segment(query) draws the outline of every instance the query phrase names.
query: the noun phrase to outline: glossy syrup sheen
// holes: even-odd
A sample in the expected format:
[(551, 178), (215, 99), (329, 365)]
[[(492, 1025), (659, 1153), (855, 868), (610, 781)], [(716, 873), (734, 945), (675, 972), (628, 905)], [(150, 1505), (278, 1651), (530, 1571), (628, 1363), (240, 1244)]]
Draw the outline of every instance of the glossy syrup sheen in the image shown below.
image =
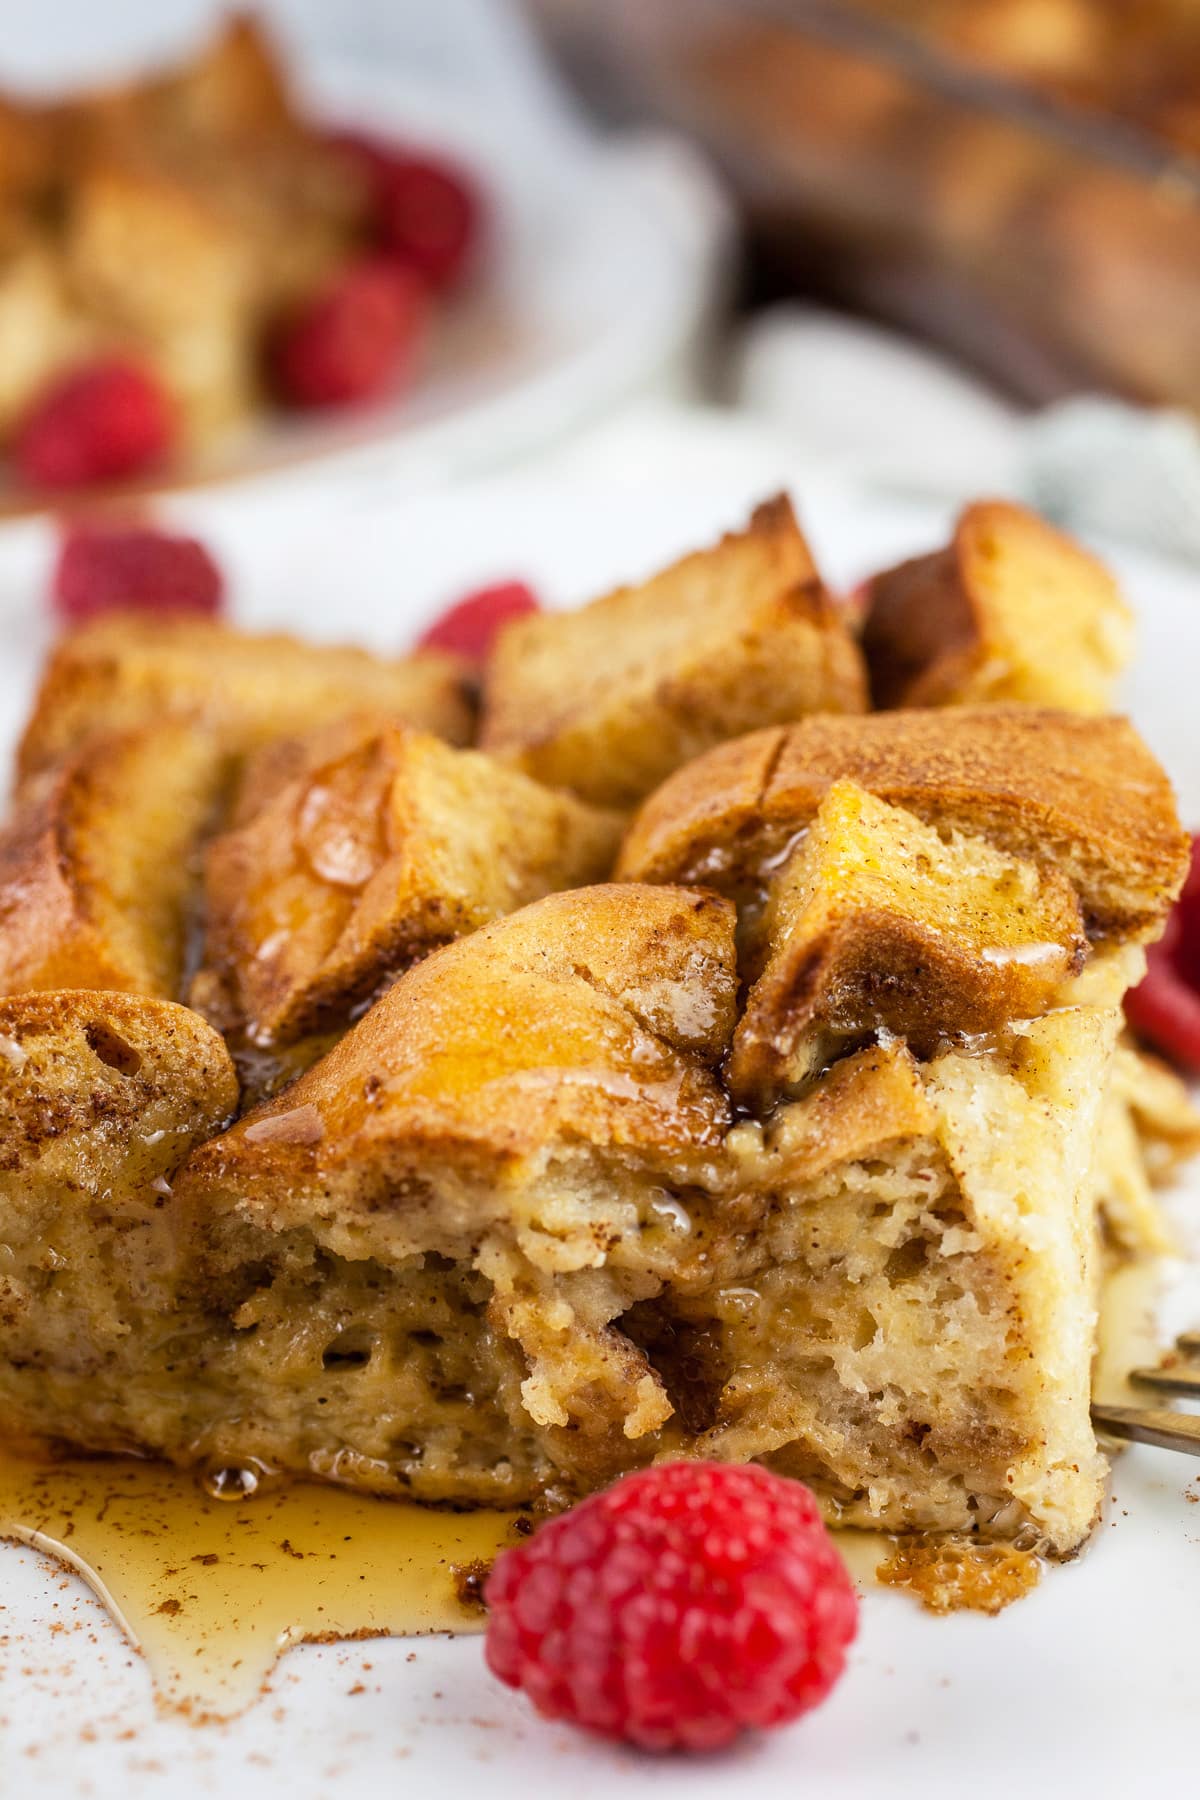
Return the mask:
[(484, 1615), (470, 1587), (501, 1547), (518, 1540), (529, 1524), (519, 1515), (489, 1511), (455, 1513), (303, 1483), (261, 1487), (252, 1495), (226, 1500), (209, 1495), (192, 1474), (134, 1458), (39, 1460), (0, 1454), (0, 1534), (45, 1551), (80, 1572), (147, 1660), (159, 1703), (198, 1719), (232, 1717), (253, 1702), (283, 1648), (307, 1640), (480, 1630)]
[[(484, 1615), (469, 1590), (499, 1549), (526, 1536), (531, 1524), (524, 1515), (491, 1511), (455, 1513), (303, 1482), (217, 1499), (192, 1474), (134, 1458), (40, 1460), (4, 1452), (0, 1454), (0, 1533), (47, 1552), (81, 1573), (147, 1660), (159, 1703), (198, 1719), (232, 1717), (254, 1701), (282, 1649), (307, 1640), (481, 1630)], [(968, 1543), (916, 1547), (875, 1532), (843, 1529), (834, 1535), (857, 1583), (902, 1586), (931, 1610), (997, 1610), (1029, 1590), (1040, 1569), (1030, 1553)], [(1106, 1285), (1096, 1375), (1097, 1393), (1107, 1399), (1127, 1398), (1126, 1370), (1154, 1358), (1154, 1313), (1162, 1278), (1158, 1264), (1146, 1262), (1119, 1269)]]

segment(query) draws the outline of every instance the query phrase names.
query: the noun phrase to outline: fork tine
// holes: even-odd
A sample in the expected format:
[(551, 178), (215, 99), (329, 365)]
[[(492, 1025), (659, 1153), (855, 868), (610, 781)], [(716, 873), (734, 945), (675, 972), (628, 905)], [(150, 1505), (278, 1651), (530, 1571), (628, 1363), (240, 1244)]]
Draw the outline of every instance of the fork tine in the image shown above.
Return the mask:
[(1200, 1416), (1178, 1413), (1168, 1409), (1134, 1408), (1120, 1406), (1092, 1405), (1091, 1412), (1093, 1423), (1100, 1429), (1112, 1436), (1200, 1456)]
[(1137, 1385), (1154, 1388), (1163, 1392), (1194, 1396), (1200, 1395), (1200, 1369), (1185, 1367), (1147, 1367), (1131, 1370), (1128, 1379)]

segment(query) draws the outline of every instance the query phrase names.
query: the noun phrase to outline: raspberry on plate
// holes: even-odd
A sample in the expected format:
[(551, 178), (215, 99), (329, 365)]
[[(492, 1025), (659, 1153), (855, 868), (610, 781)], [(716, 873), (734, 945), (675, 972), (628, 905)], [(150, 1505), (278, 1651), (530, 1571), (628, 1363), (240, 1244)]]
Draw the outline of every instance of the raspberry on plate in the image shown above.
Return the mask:
[(169, 398), (153, 373), (133, 362), (114, 357), (78, 367), (52, 383), (33, 404), (15, 432), (12, 453), (17, 472), (31, 487), (60, 490), (142, 473), (162, 461), (173, 441), (174, 423)]
[(540, 1713), (652, 1750), (712, 1750), (726, 1745), (743, 1730), (776, 1726), (794, 1719), (824, 1700), (839, 1677), (858, 1625), (856, 1592), (807, 1488), (754, 1465), (675, 1463), (633, 1473), (541, 1527), (528, 1543), (501, 1553), (488, 1583), (487, 1662), (501, 1681), (524, 1690)]
[(62, 624), (77, 625), (112, 611), (135, 611), (162, 616), (183, 614), (213, 616), (221, 611), (224, 587), (220, 570), (203, 544), (193, 538), (173, 535), (148, 526), (79, 524), (68, 528), (63, 534), (51, 589), (52, 606)]
[(1191, 869), (1160, 940), (1147, 947), (1147, 972), (1142, 982), (1125, 996), (1125, 1012), (1131, 1027), (1149, 1044), (1186, 1073), (1200, 1075), (1200, 838), (1193, 839)]
[(497, 633), (509, 621), (541, 610), (539, 600), (526, 584), (517, 579), (487, 586), (471, 593), (446, 609), (425, 631), (418, 640), (418, 648), (436, 648), (481, 661), (489, 654)]
[(418, 347), (427, 313), (427, 297), (419, 276), (394, 259), (371, 255), (346, 267), (321, 291), (283, 323), (273, 345), (273, 368), (282, 397), (293, 405), (306, 408), (338, 406), (374, 397), (406, 373)]
[(412, 151), (369, 134), (347, 131), (334, 133), (331, 141), (356, 160), (366, 175), (374, 218), (374, 234), (380, 249), (395, 255), (418, 271), (433, 289), (448, 290), (464, 278), (481, 236), (483, 210), (477, 189), (462, 171), (436, 155)]
[(458, 171), (427, 157), (398, 157), (385, 175), (379, 190), (379, 228), (382, 245), (415, 267), (434, 288), (445, 291), (462, 280), (477, 244), (480, 227), (480, 207), (474, 189)]

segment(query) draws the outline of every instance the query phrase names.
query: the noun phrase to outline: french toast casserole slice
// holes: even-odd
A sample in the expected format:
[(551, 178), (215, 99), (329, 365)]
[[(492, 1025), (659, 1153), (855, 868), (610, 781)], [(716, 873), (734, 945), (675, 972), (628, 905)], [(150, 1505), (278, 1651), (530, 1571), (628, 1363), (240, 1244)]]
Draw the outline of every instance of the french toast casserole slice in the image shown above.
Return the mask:
[[(0, 1412), (10, 1433), (203, 1464), (247, 1463), (442, 1502), (558, 1505), (653, 1457), (759, 1458), (810, 1482), (831, 1517), (854, 1524), (1001, 1535), (1069, 1553), (1096, 1518), (1104, 1471), (1087, 1415), (1097, 1296), (1097, 1145), (1110, 1095), (1121, 998), (1182, 879), (1187, 850), (1164, 776), (1127, 724), (1010, 707), (807, 719), (714, 748), (670, 777), (629, 825), (612, 883), (613, 816), (378, 714), (375, 693), (342, 690), (342, 715), (298, 742), (262, 750), (278, 698), (227, 681), (206, 707), (189, 696), (152, 729), (196, 733), (194, 790), (228, 816), (206, 832), (211, 907), (191, 960), (112, 927), (112, 899), (135, 868), (147, 911), (178, 898), (167, 877), (116, 848), (154, 798), (130, 776), (130, 808), (83, 807), (89, 851), (60, 871), (91, 931), (54, 969), (55, 988), (0, 1000)], [(322, 1054), (285, 1092), (243, 1114), (226, 1040), (168, 993), (215, 971), (254, 1009), (255, 907), (245, 950), (228, 948), (228, 923), (261, 863), (268, 926), (288, 904), (311, 941), (255, 1029), (300, 1031), (316, 993), (337, 1013)], [(81, 754), (118, 768), (147, 697), (163, 688), (115, 674), (124, 739), (97, 737), (97, 715), (81, 703), (54, 763), (41, 728), (17, 805), (58, 831)], [(337, 948), (371, 942), (382, 992), (362, 1011), (362, 969)], [(94, 956), (97, 939), (132, 972), (121, 995)], [(195, 853), (189, 905), (203, 914), (203, 854)], [(204, 809), (170, 808), (181, 833)]]
[[(202, 1466), (250, 1465), (443, 1503), (557, 1506), (655, 1458), (756, 1458), (810, 1483), (831, 1520), (898, 1530), (971, 1532), (1070, 1553), (1094, 1524), (1105, 1474), (1088, 1415), (1104, 1234), (1137, 1246), (1158, 1230), (1143, 1145), (1162, 1167), (1195, 1143), (1195, 1121), (1177, 1087), (1119, 1043), (1122, 1000), (1183, 879), (1188, 851), (1165, 776), (1128, 723), (1014, 705), (809, 714), (713, 746), (669, 775), (629, 821), (601, 807), (598, 780), (546, 787), (525, 756), (459, 748), (470, 722), (452, 666), (390, 664), (196, 628), (195, 638), (125, 621), (81, 633), (58, 650), (28, 733), (13, 822), (0, 856), (0, 1418), (9, 1434)], [(631, 682), (611, 802), (628, 803), (659, 700)], [(246, 1045), (281, 1057), (273, 1083), (247, 1076)], [(598, 748), (613, 716), (601, 709), (586, 729)]]

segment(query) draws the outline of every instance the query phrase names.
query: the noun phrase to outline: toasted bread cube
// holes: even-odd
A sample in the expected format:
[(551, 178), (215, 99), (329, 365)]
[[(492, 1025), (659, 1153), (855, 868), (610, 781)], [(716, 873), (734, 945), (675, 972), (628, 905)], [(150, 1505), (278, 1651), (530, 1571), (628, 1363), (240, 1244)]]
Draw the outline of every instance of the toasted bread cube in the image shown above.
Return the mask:
[(153, 161), (106, 152), (91, 159), (71, 184), (64, 226), (63, 253), (67, 276), (83, 307), (110, 340), (137, 346), (137, 354), (153, 366), (174, 399), (184, 431), (196, 438), (247, 413), (257, 397), (259, 382), (258, 322), (252, 310), (255, 276), (250, 247), (236, 225), (196, 189)]
[(54, 182), (57, 163), (53, 110), (7, 95), (0, 97), (0, 207), (7, 222), (11, 224), (22, 216), (26, 220), (43, 208)]
[(103, 337), (95, 322), (88, 320), (70, 292), (60, 253), (48, 238), (31, 231), (6, 232), (0, 252), (0, 432), (9, 433), (45, 385), (72, 363), (85, 358)]
[(804, 841), (772, 882), (761, 928), (763, 966), (735, 1034), (728, 1079), (735, 1096), (767, 1108), (783, 1093), (795, 1091), (845, 1048), (882, 1029), (904, 1039), (919, 1053), (930, 1054), (941, 1040), (990, 1031), (1046, 1011), (1083, 965), (1088, 947), (1078, 900), (1063, 876), (995, 850), (982, 839), (937, 831), (844, 779), (831, 786)]
[(877, 797), (941, 829), (981, 837), (1002, 851), (1061, 871), (1079, 894), (1092, 940), (1156, 939), (1187, 871), (1190, 842), (1179, 821), (1169, 780), (1136, 731), (1123, 718), (1096, 719), (1032, 708), (991, 706), (884, 712), (857, 719), (817, 717), (724, 744), (680, 770), (647, 800), (628, 830), (617, 865), (617, 879), (703, 883), (741, 901), (759, 902), (772, 872), (813, 819), (831, 783), (846, 776)]
[(473, 724), (466, 688), (467, 667), (456, 657), (430, 652), (389, 662), (357, 648), (311, 644), (283, 635), (251, 635), (211, 621), (111, 615), (63, 637), (52, 654), (18, 752), (19, 780), (53, 764), (96, 734), (135, 727), (169, 716), (197, 719), (219, 734), (229, 749), (246, 752), (279, 736), (304, 731), (367, 708), (385, 711), (457, 743), (468, 740)]
[(156, 81), (145, 83), (143, 89), (152, 102), (159, 126), (175, 133), (224, 140), (302, 128), (280, 52), (261, 21), (249, 14), (239, 14), (223, 19), (211, 40), (192, 58)]
[(0, 997), (0, 1241), (6, 1245), (0, 1275), (0, 1414), (6, 1439), (56, 1437), (87, 1449), (119, 1448), (106, 1426), (112, 1390), (119, 1388), (148, 1431), (167, 1414), (181, 1423), (193, 1401), (155, 1383), (145, 1333), (155, 1334), (161, 1359), (171, 1363), (172, 1320), (189, 1266), (189, 1251), (170, 1223), (171, 1179), (191, 1148), (221, 1129), (237, 1109), (237, 1079), (220, 1036), (190, 1009), (169, 1002), (118, 993), (62, 991)]
[(869, 585), (863, 640), (875, 705), (885, 708), (954, 705), (985, 701), (1021, 702), (1089, 713), (1108, 710), (1115, 681), (1130, 657), (1133, 619), (1112, 576), (1100, 561), (1027, 509), (1010, 503), (985, 501), (965, 508), (948, 547), (880, 574)]
[(283, 1043), (348, 1017), (352, 1008), (426, 953), (554, 890), (586, 885), (608, 876), (623, 821), (539, 784), (477, 752), (452, 749), (437, 738), (393, 723), (367, 720), (352, 734), (338, 725), (308, 741), (309, 769), (274, 792), (248, 822), (214, 840), (206, 857), (206, 966), (197, 979), (195, 1002), (208, 1011), (216, 980), (234, 1004), (220, 1022), (242, 1030), (258, 1045)]
[(788, 499), (782, 496), (757, 508), (746, 529), (678, 562), (639, 587), (623, 587), (576, 612), (519, 619), (502, 632), (486, 674), (481, 745), (552, 785), (569, 788), (597, 805), (634, 805), (673, 769), (713, 744), (764, 723), (790, 720), (812, 711), (858, 712), (866, 702), (859, 650), (819, 579)]
[(179, 63), (141, 73), (131, 79), (73, 92), (53, 110), (63, 151), (71, 158), (86, 157), (99, 146), (143, 147), (155, 161), (176, 157), (183, 151), (212, 151), (273, 136), (298, 134), (303, 128), (276, 45), (258, 22), (244, 14), (222, 21), (208, 40)]
[(113, 990), (167, 998), (179, 997), (188, 903), (199, 882), (198, 841), (211, 824), (227, 778), (227, 759), (209, 735), (170, 721), (110, 736), (28, 786), (11, 823), (0, 835), (0, 994), (61, 988)]

